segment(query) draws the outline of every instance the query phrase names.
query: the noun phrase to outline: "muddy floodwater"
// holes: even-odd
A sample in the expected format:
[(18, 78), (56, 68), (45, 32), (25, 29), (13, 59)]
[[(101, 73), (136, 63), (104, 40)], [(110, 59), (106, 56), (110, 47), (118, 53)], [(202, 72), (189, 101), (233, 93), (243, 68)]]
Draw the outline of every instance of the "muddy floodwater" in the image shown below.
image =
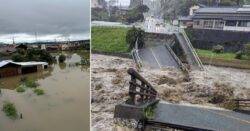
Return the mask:
[[(0, 105), (0, 131), (77, 131), (89, 129), (89, 78), (90, 76), (89, 71), (89, 67), (76, 66), (75, 63), (80, 62), (82, 57), (89, 57), (88, 51), (83, 53), (66, 53), (67, 57), (65, 64), (55, 64), (50, 68), (44, 71), (39, 73), (35, 73), (26, 75), (26, 77), (34, 79), (39, 83), (39, 88), (43, 89), (45, 93), (44, 95), (37, 96), (32, 89), (28, 89), (23, 93), (18, 93), (15, 89), (19, 84), (22, 76), (10, 77), (8, 78), (0, 79), (1, 86)], [(17, 110), (19, 114), (21, 113), (24, 118), (13, 120), (7, 117), (2, 110), (2, 108), (4, 101), (9, 101), (15, 104)]]

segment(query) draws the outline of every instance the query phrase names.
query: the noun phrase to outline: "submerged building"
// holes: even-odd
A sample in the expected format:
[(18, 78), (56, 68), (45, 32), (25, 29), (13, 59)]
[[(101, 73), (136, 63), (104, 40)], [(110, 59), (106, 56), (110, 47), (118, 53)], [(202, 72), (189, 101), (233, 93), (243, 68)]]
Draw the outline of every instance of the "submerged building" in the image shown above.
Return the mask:
[(19, 75), (31, 73), (42, 71), (42, 70), (47, 68), (48, 67), (48, 63), (44, 62), (15, 62), (8, 60), (4, 60), (6, 61), (1, 61), (0, 64), (0, 78), (6, 77)]
[[(241, 31), (250, 32), (250, 6), (246, 6), (240, 7), (208, 7), (200, 8), (193, 12), (193, 14), (188, 18), (190, 19), (179, 19), (181, 24), (185, 26), (190, 26), (190, 21), (192, 21), (192, 27), (195, 29), (211, 29), (216, 30), (235, 31)], [(186, 22), (189, 21), (189, 25), (185, 25)]]

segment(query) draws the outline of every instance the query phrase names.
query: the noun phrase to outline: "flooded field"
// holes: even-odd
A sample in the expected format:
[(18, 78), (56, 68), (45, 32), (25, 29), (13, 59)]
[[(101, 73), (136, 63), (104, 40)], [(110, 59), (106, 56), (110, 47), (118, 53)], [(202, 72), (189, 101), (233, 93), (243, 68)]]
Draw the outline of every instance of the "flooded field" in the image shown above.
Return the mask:
[[(1, 87), (0, 101), (0, 105), (1, 111), (4, 102), (7, 101), (14, 103), (17, 110), (18, 114), (22, 114), (22, 119), (19, 118), (15, 120), (9, 118), (3, 113), (5, 112), (0, 111), (0, 130), (4, 131), (68, 131), (73, 130), (78, 131), (90, 128), (89, 127), (89, 78), (90, 76), (89, 71), (89, 67), (76, 66), (75, 62), (76, 63), (81, 61), (81, 57), (89, 58), (89, 52), (72, 53), (66, 52), (67, 59), (64, 64), (55, 64), (50, 68), (44, 71), (39, 73), (35, 73), (26, 75), (27, 78), (36, 80), (39, 85), (38, 87), (44, 90), (45, 94), (39, 96), (34, 93), (32, 89), (28, 89), (23, 93), (19, 93), (14, 89), (19, 86), (20, 82), (22, 76), (11, 77), (2, 79), (0, 79)], [(59, 55), (55, 53), (54, 56)]]

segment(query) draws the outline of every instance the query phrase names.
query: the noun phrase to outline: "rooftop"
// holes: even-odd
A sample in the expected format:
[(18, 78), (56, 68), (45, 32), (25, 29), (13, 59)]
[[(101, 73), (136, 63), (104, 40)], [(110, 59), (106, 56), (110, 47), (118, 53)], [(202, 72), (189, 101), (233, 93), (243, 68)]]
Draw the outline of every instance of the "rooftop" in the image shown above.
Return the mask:
[(5, 61), (1, 61), (0, 64), (0, 68), (6, 65), (11, 63), (12, 64), (18, 65), (24, 67), (38, 65), (48, 65), (48, 63), (46, 62), (37, 62), (33, 61), (27, 62), (14, 62), (11, 60), (3, 60)]
[(250, 7), (246, 6), (244, 7), (211, 7), (199, 8), (199, 9), (194, 12), (196, 13), (250, 13)]
[(250, 7), (246, 6), (247, 7), (209, 7), (201, 8), (195, 11), (193, 17), (191, 18), (196, 19), (215, 19), (232, 20), (250, 20)]

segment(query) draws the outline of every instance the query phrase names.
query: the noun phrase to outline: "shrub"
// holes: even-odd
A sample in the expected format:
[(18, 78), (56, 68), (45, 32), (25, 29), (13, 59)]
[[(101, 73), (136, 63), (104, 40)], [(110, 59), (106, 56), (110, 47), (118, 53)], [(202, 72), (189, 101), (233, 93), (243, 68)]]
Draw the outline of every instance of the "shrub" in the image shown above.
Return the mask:
[(81, 58), (80, 66), (81, 65), (90, 65), (90, 63), (89, 59), (83, 58)]
[(24, 84), (26, 86), (32, 88), (37, 88), (35, 87), (39, 86), (39, 84), (33, 80), (26, 80)]
[(215, 45), (217, 46), (213, 46), (213, 50), (212, 48), (213, 52), (218, 53), (223, 53), (224, 51), (224, 47), (221, 45)]
[(58, 59), (59, 59), (59, 63), (63, 63), (66, 59), (66, 56), (62, 54), (61, 54)]
[(25, 90), (23, 87), (23, 86), (20, 86), (16, 88), (16, 91), (21, 93), (26, 91)]
[(44, 50), (36, 49), (27, 49), (29, 50), (22, 52), (24, 51), (20, 52), (20, 51), (12, 55), (11, 59), (16, 62), (31, 61), (42, 61), (47, 62), (51, 64), (55, 61), (54, 60), (51, 54), (48, 52)]
[(24, 56), (21, 55), (16, 53), (17, 54), (13, 54), (11, 58), (13, 61), (18, 62), (22, 62), (26, 60)]
[(132, 29), (131, 27), (130, 31), (129, 29), (126, 35), (126, 42), (129, 46), (129, 48), (131, 51), (134, 47), (135, 49), (135, 45), (137, 41), (138, 47), (138, 48), (142, 48), (144, 46), (144, 42), (145, 32), (143, 30), (135, 28), (134, 26)]
[(44, 90), (40, 89), (36, 88), (38, 89), (34, 89), (34, 93), (36, 93), (38, 95), (43, 95), (44, 94)]
[(236, 52), (235, 60), (236, 59), (242, 59), (242, 57), (244, 53), (241, 51), (240, 51)]
[(245, 53), (249, 58), (250, 56), (250, 43), (249, 43), (245, 45)]
[(6, 115), (7, 116), (12, 119), (16, 119), (18, 115), (17, 116), (17, 111), (14, 104), (10, 102), (5, 102), (3, 106), (2, 110)]

